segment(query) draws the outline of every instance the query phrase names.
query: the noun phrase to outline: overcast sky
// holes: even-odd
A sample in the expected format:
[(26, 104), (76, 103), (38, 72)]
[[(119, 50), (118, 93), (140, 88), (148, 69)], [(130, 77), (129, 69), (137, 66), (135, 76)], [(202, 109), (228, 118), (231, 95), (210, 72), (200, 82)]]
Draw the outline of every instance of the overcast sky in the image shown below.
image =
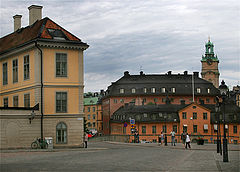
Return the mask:
[(139, 74), (141, 68), (145, 74), (163, 74), (170, 70), (174, 73), (183, 73), (186, 69), (190, 74), (194, 71), (201, 72), (201, 58), (205, 51), (205, 44), (210, 36), (211, 40), (214, 44), (214, 50), (219, 59), (220, 82), (223, 78), (228, 86), (240, 85), (240, 4), (239, 0), (190, 0), (101, 0), (48, 0), (42, 1), (20, 0), (15, 1), (11, 0), (0, 0), (0, 35), (1, 37), (13, 32), (13, 20), (12, 15), (19, 14), (23, 15), (22, 20), (22, 27), (28, 26), (28, 6), (33, 5), (43, 5), (43, 17), (48, 17), (64, 28), (72, 33), (91, 46), (84, 52), (85, 88), (85, 92), (92, 91), (106, 90), (107, 86), (114, 82), (123, 76), (123, 72), (127, 70), (132, 74)]

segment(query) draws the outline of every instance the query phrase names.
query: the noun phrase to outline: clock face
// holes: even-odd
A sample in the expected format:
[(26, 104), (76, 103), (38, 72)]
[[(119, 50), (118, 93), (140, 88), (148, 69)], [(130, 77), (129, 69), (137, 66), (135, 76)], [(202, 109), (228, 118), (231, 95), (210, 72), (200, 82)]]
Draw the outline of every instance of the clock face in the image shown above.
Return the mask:
[(207, 62), (208, 65), (211, 65), (212, 64), (212, 60), (208, 59)]

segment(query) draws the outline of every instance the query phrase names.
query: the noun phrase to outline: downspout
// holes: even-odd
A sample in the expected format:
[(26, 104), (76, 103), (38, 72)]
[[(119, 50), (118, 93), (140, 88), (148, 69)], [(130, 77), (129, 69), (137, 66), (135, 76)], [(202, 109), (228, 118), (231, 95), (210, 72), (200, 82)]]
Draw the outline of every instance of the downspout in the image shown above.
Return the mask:
[[(40, 94), (41, 92), (41, 98), (40, 100), (41, 104), (40, 108), (41, 114), (41, 141), (43, 141), (43, 60), (42, 51), (38, 45), (37, 46), (37, 41), (35, 41), (35, 45), (38, 50), (40, 51), (40, 55), (41, 61), (40, 65), (41, 73), (40, 71), (41, 85), (41, 89)], [(41, 144), (41, 149), (43, 149), (43, 144)]]

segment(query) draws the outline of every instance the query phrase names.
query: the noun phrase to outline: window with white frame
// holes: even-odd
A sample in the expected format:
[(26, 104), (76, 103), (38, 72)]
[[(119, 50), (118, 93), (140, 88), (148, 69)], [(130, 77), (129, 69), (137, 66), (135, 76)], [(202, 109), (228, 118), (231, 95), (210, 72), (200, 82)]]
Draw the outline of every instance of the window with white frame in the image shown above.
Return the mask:
[(197, 88), (197, 93), (201, 93), (201, 89), (199, 88)]
[(163, 93), (167, 92), (166, 91), (166, 90), (163, 86), (161, 89), (162, 94)]
[(19, 82), (18, 81), (18, 59), (14, 59), (12, 62), (12, 66), (13, 78), (13, 83)]
[(207, 91), (208, 95), (210, 92), (210, 88), (208, 88)]
[(67, 77), (67, 54), (65, 53), (56, 53), (56, 77)]
[(3, 75), (3, 85), (4, 85), (8, 84), (8, 68), (7, 70), (8, 66), (6, 61), (5, 64), (4, 62), (2, 67), (3, 69), (2, 77)]
[(56, 92), (56, 112), (58, 113), (62, 113), (67, 112), (67, 92)]
[(176, 88), (172, 87), (174, 88), (171, 88), (171, 92), (174, 93), (176, 92)]
[(136, 89), (134, 88), (132, 88), (131, 92), (134, 93), (136, 93)]
[(121, 95), (122, 94), (124, 93), (124, 89), (122, 87), (120, 90)]
[(57, 134), (56, 139), (56, 143), (67, 143), (67, 127), (65, 123), (61, 122), (57, 124), (56, 129), (56, 136)]
[(151, 88), (151, 93), (155, 93), (156, 92), (156, 88), (152, 87), (154, 88)]
[(143, 88), (144, 93), (147, 93), (147, 88)]
[(30, 79), (29, 78), (30, 76), (29, 71), (30, 73), (29, 64), (29, 55), (25, 55), (27, 56), (24, 56), (24, 80)]

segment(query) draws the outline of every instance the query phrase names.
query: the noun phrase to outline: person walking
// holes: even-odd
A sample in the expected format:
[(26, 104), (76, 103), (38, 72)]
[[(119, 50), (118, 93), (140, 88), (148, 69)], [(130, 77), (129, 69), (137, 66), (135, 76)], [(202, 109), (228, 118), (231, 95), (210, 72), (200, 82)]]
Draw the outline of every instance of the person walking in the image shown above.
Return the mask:
[(159, 135), (158, 138), (158, 144), (160, 147), (161, 143), (161, 135)]
[(181, 138), (184, 148), (185, 146), (186, 138), (186, 134), (183, 130), (183, 133), (181, 134)]
[(172, 146), (176, 146), (175, 143), (175, 131), (171, 131), (170, 135), (171, 133), (171, 144)]
[(87, 148), (88, 140), (88, 134), (86, 132), (85, 134), (84, 140), (85, 144), (85, 148)]
[(164, 135), (162, 131), (161, 133), (161, 145), (163, 145), (164, 141)]
[(190, 137), (187, 132), (186, 137), (186, 144), (185, 148), (187, 149), (187, 145), (190, 149), (191, 148), (190, 143)]

